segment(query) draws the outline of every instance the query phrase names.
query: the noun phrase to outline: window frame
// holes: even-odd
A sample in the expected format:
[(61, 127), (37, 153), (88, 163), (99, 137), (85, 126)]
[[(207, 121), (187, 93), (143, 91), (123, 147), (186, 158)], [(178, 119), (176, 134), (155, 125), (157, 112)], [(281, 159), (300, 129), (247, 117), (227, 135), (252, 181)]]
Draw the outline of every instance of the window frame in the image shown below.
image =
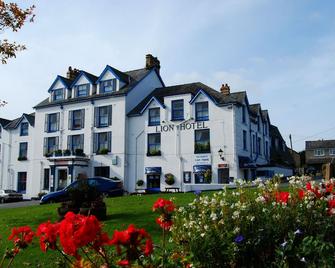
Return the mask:
[[(116, 78), (112, 78), (112, 79), (105, 80), (100, 82), (100, 93), (109, 93), (116, 92), (117, 90), (117, 80)], [(106, 88), (111, 88), (111, 90), (107, 90), (106, 92)], [(110, 85), (106, 85), (104, 84), (109, 84), (110, 82)]]
[(334, 156), (335, 156), (335, 148), (329, 148), (329, 155)]
[[(53, 92), (53, 101), (65, 100), (64, 99), (64, 90), (66, 89), (62, 88), (58, 88), (60, 89), (55, 89)], [(61, 94), (56, 94), (60, 92), (61, 92)]]
[[(180, 121), (184, 120), (185, 117), (184, 112), (184, 99), (179, 99), (177, 100), (172, 100), (171, 103), (171, 121)], [(177, 109), (176, 109), (175, 105), (179, 104), (177, 103), (182, 103), (182, 106)], [(176, 113), (178, 112), (182, 112), (182, 116), (177, 116)]]
[[(204, 101), (200, 102), (196, 102), (195, 105), (195, 121), (208, 121), (209, 119), (209, 105), (208, 101)], [(202, 105), (206, 105), (206, 109), (203, 109), (199, 111), (198, 108), (202, 106)], [(207, 110), (207, 115), (205, 115), (199, 116), (198, 113), (206, 113)]]
[[(17, 175), (18, 173), (17, 182), (17, 192), (22, 193), (26, 193), (27, 181), (27, 172), (18, 172)], [(19, 185), (23, 186), (24, 184), (24, 186), (21, 190), (21, 186), (20, 188)], [(20, 176), (23, 175), (25, 176)]]
[[(90, 84), (88, 83), (84, 84), (78, 85), (75, 86), (75, 96), (78, 97), (84, 97), (89, 96), (90, 86)], [(81, 93), (84, 92), (84, 94)]]
[(27, 159), (28, 151), (28, 142), (20, 142), (19, 145), (19, 158), (23, 158)]
[[(320, 157), (321, 156), (325, 156), (325, 149), (323, 148), (317, 148), (319, 149), (314, 149), (314, 156)], [(321, 153), (316, 153), (319, 152)]]
[[(77, 110), (69, 111), (70, 114), (71, 112), (71, 130), (78, 130), (83, 128), (84, 126), (84, 114), (85, 110), (84, 109), (81, 109)], [(75, 125), (76, 120), (77, 121), (81, 122), (77, 125)], [(76, 118), (75, 115), (78, 116), (79, 114), (79, 118)]]
[[(147, 156), (160, 156), (161, 154), (161, 133), (148, 133), (147, 136)], [(151, 137), (155, 137), (159, 137), (159, 142), (155, 143), (151, 143)], [(156, 140), (155, 138), (153, 139)]]
[[(148, 109), (148, 126), (159, 126), (160, 124), (160, 108), (158, 107), (154, 107), (156, 108), (152, 108)], [(159, 116), (153, 117), (156, 118), (156, 120), (152, 120), (152, 114), (150, 114), (154, 111), (158, 111), (158, 115)], [(157, 119), (158, 117), (158, 121)]]
[[(53, 113), (47, 114), (47, 132), (50, 133), (56, 132), (59, 131), (59, 121), (60, 119), (59, 112), (55, 112), (57, 113)], [(54, 116), (55, 117), (55, 121), (53, 122), (51, 122), (51, 118)], [(51, 128), (51, 126), (53, 126), (54, 124), (54, 128)]]
[(246, 123), (246, 107), (244, 104), (242, 107), (242, 123)]
[[(210, 129), (196, 129), (198, 130), (194, 130), (194, 154), (202, 154), (211, 153), (210, 138)], [(202, 132), (208, 132), (208, 141), (201, 141), (197, 139), (197, 133), (201, 133)], [(204, 146), (207, 148), (199, 148), (199, 146)], [(206, 145), (203, 145), (203, 143), (206, 143)]]
[(27, 122), (22, 122), (20, 126), (20, 136), (28, 136), (29, 134), (29, 123)]
[(242, 133), (243, 137), (242, 135), (243, 141), (243, 150), (248, 151), (247, 146), (247, 131), (245, 130), (243, 130), (243, 135)]

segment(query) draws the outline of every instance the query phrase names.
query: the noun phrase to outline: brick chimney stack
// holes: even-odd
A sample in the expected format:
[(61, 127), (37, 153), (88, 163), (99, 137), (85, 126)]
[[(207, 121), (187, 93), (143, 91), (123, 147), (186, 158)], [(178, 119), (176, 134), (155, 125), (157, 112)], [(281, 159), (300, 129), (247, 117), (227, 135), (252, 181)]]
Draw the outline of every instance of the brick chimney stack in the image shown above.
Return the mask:
[(224, 96), (230, 95), (230, 86), (229, 88), (228, 84), (222, 84), (221, 89), (220, 87), (220, 92), (224, 95), (226, 95)]
[(76, 78), (80, 71), (78, 69), (74, 68), (73, 70), (71, 66), (69, 66), (66, 76), (68, 79), (73, 80)]
[(156, 68), (159, 73), (160, 67), (160, 62), (157, 57), (153, 57), (151, 54), (147, 54), (146, 57), (146, 69), (149, 69)]

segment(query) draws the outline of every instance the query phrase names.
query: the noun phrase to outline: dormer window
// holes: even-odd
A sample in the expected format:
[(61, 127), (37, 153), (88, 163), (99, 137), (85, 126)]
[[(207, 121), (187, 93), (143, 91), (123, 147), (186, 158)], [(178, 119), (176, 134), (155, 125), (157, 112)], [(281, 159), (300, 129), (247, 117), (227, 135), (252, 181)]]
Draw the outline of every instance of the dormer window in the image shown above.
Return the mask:
[(90, 84), (85, 84), (81, 85), (75, 86), (75, 96), (77, 97), (81, 97), (88, 96), (89, 94), (89, 90)]
[(53, 95), (53, 99), (54, 101), (63, 100), (64, 98), (64, 89), (56, 89), (55, 91), (54, 89)]
[(116, 91), (116, 79), (111, 79), (109, 80), (101, 81), (100, 84), (100, 93), (107, 93)]

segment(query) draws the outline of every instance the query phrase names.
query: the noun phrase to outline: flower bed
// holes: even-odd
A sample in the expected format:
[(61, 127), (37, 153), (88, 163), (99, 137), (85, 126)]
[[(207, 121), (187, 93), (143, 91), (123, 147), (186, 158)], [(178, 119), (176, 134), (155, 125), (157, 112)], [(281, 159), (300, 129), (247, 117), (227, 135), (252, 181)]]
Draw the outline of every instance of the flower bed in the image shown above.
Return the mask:
[(63, 221), (56, 223), (46, 222), (41, 224), (35, 233), (29, 226), (14, 228), (9, 238), (14, 242), (12, 249), (8, 249), (0, 267), (6, 267), (14, 262), (15, 256), (32, 242), (34, 236), (38, 237), (42, 251), (54, 250), (64, 257), (64, 266), (81, 267), (240, 267), (248, 266), (261, 267), (275, 266), (286, 267), (334, 267), (335, 213), (334, 180), (320, 183), (310, 182), (308, 177), (302, 178), (291, 178), (289, 191), (279, 191), (276, 181), (269, 182), (265, 185), (260, 182), (256, 191), (247, 190), (242, 182), (239, 188), (233, 191), (226, 190), (216, 193), (211, 197), (197, 193), (196, 198), (187, 206), (177, 208), (172, 201), (160, 198), (153, 204), (153, 211), (160, 214), (155, 222), (162, 228), (162, 242), (158, 245), (153, 245), (150, 235), (143, 229), (130, 225), (126, 230), (120, 231), (115, 230), (111, 236), (103, 231), (103, 225), (93, 216), (85, 216), (68, 213)]

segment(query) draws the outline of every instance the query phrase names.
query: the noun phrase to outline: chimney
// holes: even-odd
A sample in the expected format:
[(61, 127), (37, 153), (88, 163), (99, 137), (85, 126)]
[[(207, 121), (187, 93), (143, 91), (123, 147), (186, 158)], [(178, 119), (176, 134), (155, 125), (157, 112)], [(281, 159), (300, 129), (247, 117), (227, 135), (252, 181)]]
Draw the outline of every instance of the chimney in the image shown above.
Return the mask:
[(224, 96), (230, 95), (230, 86), (229, 88), (228, 84), (222, 84), (221, 89), (220, 87), (220, 92), (224, 95), (226, 95)]
[(156, 68), (158, 72), (160, 69), (160, 62), (157, 57), (153, 57), (151, 54), (147, 54), (146, 57), (146, 69), (149, 69)]
[(76, 78), (80, 71), (78, 69), (74, 68), (73, 70), (71, 66), (69, 66), (66, 76), (68, 79), (73, 80)]

